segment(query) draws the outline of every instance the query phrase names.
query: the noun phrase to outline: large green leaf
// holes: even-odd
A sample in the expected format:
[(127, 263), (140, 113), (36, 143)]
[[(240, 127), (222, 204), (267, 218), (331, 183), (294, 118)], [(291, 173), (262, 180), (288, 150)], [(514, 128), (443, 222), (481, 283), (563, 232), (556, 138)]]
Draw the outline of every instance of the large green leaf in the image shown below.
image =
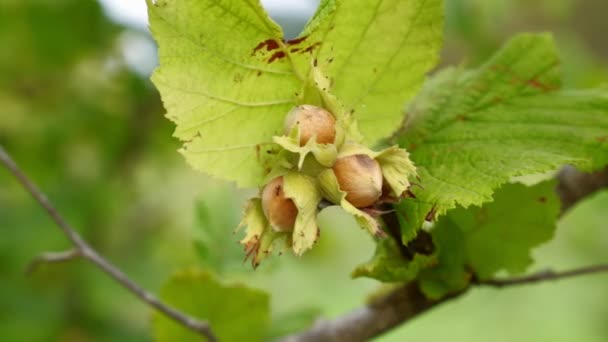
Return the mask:
[(434, 239), (439, 251), (438, 265), (422, 273), (422, 288), (430, 297), (438, 297), (466, 286), (472, 275), (481, 280), (490, 278), (503, 269), (512, 274), (524, 272), (532, 261), (530, 250), (538, 245), (552, 239), (559, 210), (559, 202), (555, 194), (555, 182), (549, 181), (530, 187), (520, 184), (509, 184), (497, 191), (493, 202), (487, 203), (481, 207), (459, 208), (451, 211), (439, 220), (433, 230)]
[(345, 0), (337, 2), (334, 16), (326, 18), (332, 21), (315, 56), (320, 69), (332, 80), (331, 91), (348, 110), (353, 110), (362, 134), (366, 142), (373, 142), (391, 133), (402, 119), (402, 107), (405, 102), (414, 96), (423, 82), (426, 74), (436, 64), (442, 41), (443, 25), (443, 0), (388, 0), (362, 1)]
[(397, 134), (400, 144), (411, 153), (411, 158), (417, 165), (422, 187), (412, 188), (417, 199), (406, 199), (400, 211), (404, 217), (403, 233), (406, 240), (413, 236), (412, 232), (421, 226), (423, 218), (432, 219), (434, 212), (441, 214), (458, 204), (464, 207), (475, 205), (491, 200), (494, 189), (515, 176), (551, 171), (564, 164), (572, 164), (587, 171), (608, 164), (608, 89), (561, 91), (557, 55), (550, 35), (537, 35), (523, 34), (513, 39), (487, 63), (479, 69), (467, 72), (457, 69), (449, 69), (439, 74), (427, 84), (417, 99), (409, 106), (407, 120), (403, 129)]
[(279, 27), (270, 20), (257, 1), (198, 0), (168, 1), (159, 0), (154, 4), (148, 1), (150, 23), (152, 32), (159, 45), (160, 66), (153, 75), (153, 81), (161, 93), (168, 117), (178, 125), (174, 135), (185, 142), (182, 152), (193, 167), (217, 177), (235, 181), (241, 186), (259, 185), (263, 176), (262, 158), (271, 145), (273, 135), (281, 134), (284, 117), (295, 103), (295, 94), (301, 85), (286, 57), (272, 59), (272, 55), (282, 41), (282, 33)]
[[(209, 274), (194, 270), (187, 270), (174, 275), (161, 290), (161, 298), (167, 303), (199, 319), (208, 321), (220, 341), (262, 341), (270, 326), (270, 319), (269, 296), (264, 292), (239, 285), (226, 285), (219, 282)], [(154, 321), (154, 335), (156, 341), (201, 341), (201, 336), (173, 321), (160, 313), (156, 313)]]
[[(323, 101), (319, 91), (335, 94), (342, 108), (353, 110), (367, 141), (374, 141), (392, 131), (400, 121), (402, 104), (413, 95), (423, 81), (425, 73), (436, 63), (442, 30), (442, 0), (340, 1), (324, 0), (300, 37), (284, 42), (281, 29), (270, 19), (257, 0), (215, 0), (147, 1), (152, 32), (159, 45), (160, 66), (152, 78), (161, 94), (170, 119), (177, 124), (175, 136), (185, 142), (181, 151), (193, 167), (217, 177), (235, 181), (240, 186), (258, 186), (273, 163), (274, 147), (272, 136), (281, 134), (284, 117), (293, 105), (303, 103), (322, 105)], [(330, 82), (329, 88), (314, 81), (313, 65), (317, 65), (316, 72)]]

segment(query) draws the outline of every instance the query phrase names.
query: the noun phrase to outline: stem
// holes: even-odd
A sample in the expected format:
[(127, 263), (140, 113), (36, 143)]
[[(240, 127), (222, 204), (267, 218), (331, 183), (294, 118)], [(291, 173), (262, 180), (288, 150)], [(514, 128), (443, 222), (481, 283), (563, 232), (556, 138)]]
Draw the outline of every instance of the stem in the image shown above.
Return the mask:
[(531, 284), (546, 281), (559, 280), (567, 278), (604, 272), (608, 272), (608, 264), (603, 264), (599, 265), (595, 265), (561, 272), (556, 272), (551, 270), (543, 271), (533, 274), (525, 276), (506, 279), (493, 279), (481, 281), (477, 281), (476, 284), (480, 285), (484, 285), (501, 288), (509, 286)]

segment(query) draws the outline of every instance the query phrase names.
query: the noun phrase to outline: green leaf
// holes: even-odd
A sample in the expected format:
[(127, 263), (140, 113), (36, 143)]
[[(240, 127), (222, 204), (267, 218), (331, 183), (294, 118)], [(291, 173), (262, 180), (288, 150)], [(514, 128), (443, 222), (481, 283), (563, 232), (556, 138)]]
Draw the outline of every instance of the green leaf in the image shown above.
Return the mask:
[(296, 104), (328, 105), (341, 113), (335, 113), (339, 119), (352, 110), (367, 141), (374, 141), (391, 132), (400, 120), (402, 103), (410, 98), (423, 82), (424, 74), (435, 65), (441, 40), (442, 24), (442, 0), (338, 1), (328, 0), (321, 3), (319, 9), (300, 37), (290, 41), (284, 41), (282, 31), (265, 13), (258, 1), (217, 0), (147, 1), (152, 32), (159, 45), (160, 66), (151, 78), (162, 95), (168, 118), (177, 124), (175, 136), (184, 142), (181, 152), (193, 167), (214, 176), (234, 181), (240, 186), (260, 186), (264, 176), (275, 163), (276, 146), (271, 137), (282, 134), (282, 123), (287, 112)]
[(523, 273), (532, 262), (530, 254), (531, 249), (552, 238), (556, 225), (556, 219), (559, 213), (559, 202), (555, 193), (555, 181), (548, 181), (530, 187), (520, 184), (510, 184), (503, 187), (495, 193), (493, 202), (487, 203), (483, 207), (458, 208), (451, 211), (436, 224), (433, 231), (433, 236), (439, 251), (439, 262), (437, 266), (424, 272), (422, 276), (422, 288), (429, 296), (436, 298), (466, 286), (472, 274), (479, 279), (484, 280), (492, 277), (499, 271), (504, 270), (511, 274)]
[(391, 133), (402, 119), (402, 104), (413, 97), (424, 81), (425, 75), (436, 64), (442, 41), (443, 21), (443, 0), (417, 0), (405, 1), (401, 0), (347, 1), (336, 1), (335, 15), (322, 15), (331, 9), (333, 1), (322, 1), (319, 17), (311, 22), (320, 25), (319, 31), (326, 30), (314, 57), (323, 73), (332, 80), (331, 91), (348, 110), (354, 110), (354, 114), (366, 142), (373, 142)]
[(421, 289), (428, 298), (438, 299), (447, 294), (464, 289), (470, 283), (471, 275), (465, 267), (467, 261), (465, 235), (457, 226), (450, 221), (449, 216), (444, 217), (432, 232), (434, 244), (437, 249), (437, 265), (432, 268), (421, 271), (419, 282)]
[(282, 33), (279, 27), (269, 19), (258, 1), (250, 0), (243, 1), (213, 0), (158, 1), (154, 4), (148, 0), (149, 15), (152, 32), (159, 45), (160, 66), (155, 72), (152, 78), (162, 96), (168, 117), (178, 125), (174, 136), (185, 142), (181, 151), (194, 168), (224, 179), (233, 180), (240, 186), (259, 186), (263, 178), (265, 164), (270, 163), (264, 158), (272, 145), (272, 135), (281, 135), (283, 121), (286, 114), (295, 104), (295, 94), (300, 88), (301, 83), (287, 58), (273, 58), (274, 54), (283, 50)]
[(397, 146), (392, 146), (377, 153), (375, 157), (381, 167), (383, 176), (388, 188), (390, 189), (390, 193), (397, 198), (403, 195), (409, 188), (411, 184), (410, 180), (416, 176), (416, 169), (415, 167), (409, 158), (409, 153)]
[(411, 237), (411, 230), (419, 229), (425, 216), (431, 211), (441, 214), (458, 204), (464, 207), (490, 201), (494, 189), (515, 176), (546, 172), (569, 163), (586, 170), (592, 170), (608, 163), (608, 91), (604, 89), (569, 91), (558, 91), (560, 84), (557, 54), (551, 36), (523, 34), (512, 40), (487, 63), (479, 69), (466, 72), (458, 69), (449, 69), (439, 74), (427, 84), (419, 96), (409, 107), (404, 128), (397, 134), (401, 146), (407, 149), (417, 166), (423, 187), (412, 189), (417, 198), (408, 201), (426, 212), (404, 213), (406, 217), (414, 217), (403, 230)]
[(420, 254), (416, 254), (412, 260), (406, 260), (401, 254), (394, 239), (390, 238), (385, 238), (378, 241), (374, 256), (367, 262), (357, 267), (352, 274), (353, 278), (362, 277), (370, 277), (385, 282), (407, 282), (416, 278), (421, 270), (428, 267), (434, 263), (435, 257)]
[[(195, 270), (188, 270), (177, 273), (164, 285), (161, 291), (161, 298), (167, 303), (182, 311), (199, 319), (208, 321), (220, 341), (261, 341), (269, 329), (270, 323), (270, 310), (269, 297), (265, 292), (240, 285), (229, 285), (220, 283), (210, 274)], [(160, 342), (167, 341), (201, 341), (201, 336), (197, 334), (159, 313), (154, 314), (154, 334), (155, 340)]]

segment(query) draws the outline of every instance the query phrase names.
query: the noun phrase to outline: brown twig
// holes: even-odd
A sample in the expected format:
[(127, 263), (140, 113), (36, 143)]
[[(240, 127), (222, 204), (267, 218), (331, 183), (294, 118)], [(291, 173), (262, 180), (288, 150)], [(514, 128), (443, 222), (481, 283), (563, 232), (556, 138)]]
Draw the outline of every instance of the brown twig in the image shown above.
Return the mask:
[(603, 264), (601, 265), (595, 265), (571, 270), (567, 271), (557, 272), (550, 270), (543, 271), (529, 275), (519, 277), (504, 279), (494, 279), (478, 281), (475, 283), (479, 285), (484, 285), (501, 288), (509, 286), (531, 284), (539, 282), (558, 280), (584, 275), (586, 275), (604, 272), (608, 272), (608, 264)]
[(72, 260), (78, 258), (82, 256), (79, 249), (74, 248), (69, 250), (58, 252), (47, 252), (43, 253), (34, 259), (28, 266), (25, 273), (29, 275), (36, 271), (41, 264), (54, 263), (60, 263)]
[(280, 342), (359, 342), (368, 341), (372, 338), (380, 335), (442, 303), (458, 297), (466, 292), (466, 290), (445, 297), (437, 301), (428, 299), (420, 290), (417, 283), (413, 282), (401, 286), (384, 296), (378, 298), (371, 303), (334, 320), (320, 320), (310, 329), (300, 333), (283, 338)]
[(90, 262), (112, 278), (129, 291), (144, 302), (178, 323), (206, 337), (208, 341), (215, 342), (217, 340), (208, 323), (193, 318), (162, 302), (153, 294), (145, 290), (128, 278), (123, 272), (100, 255), (85, 241), (82, 238), (60, 214), (48, 199), (26, 175), (21, 170), (1, 145), (0, 147), (0, 161), (45, 210), (55, 223), (63, 232), (74, 246), (74, 251), (70, 253), (66, 252), (58, 254), (46, 254), (46, 258), (37, 258), (38, 262), (54, 262), (65, 261), (73, 258), (79, 256)]
[[(471, 286), (437, 300), (428, 299), (420, 290), (416, 282), (411, 282), (396, 289), (386, 295), (363, 307), (349, 313), (334, 320), (320, 320), (309, 330), (283, 338), (281, 342), (337, 342), (366, 341), (410, 320), (434, 307), (465, 294)], [(603, 272), (608, 272), (608, 265), (596, 265), (562, 272), (545, 271), (521, 277), (506, 279), (496, 279), (472, 282), (472, 285), (499, 287), (505, 287), (565, 279), (577, 276), (593, 274)]]
[(560, 171), (558, 175), (559, 183), (557, 190), (561, 203), (562, 214), (564, 213), (572, 207), (579, 201), (589, 195), (602, 188), (608, 188), (608, 168), (592, 173), (585, 173), (578, 170), (571, 166), (565, 166)]

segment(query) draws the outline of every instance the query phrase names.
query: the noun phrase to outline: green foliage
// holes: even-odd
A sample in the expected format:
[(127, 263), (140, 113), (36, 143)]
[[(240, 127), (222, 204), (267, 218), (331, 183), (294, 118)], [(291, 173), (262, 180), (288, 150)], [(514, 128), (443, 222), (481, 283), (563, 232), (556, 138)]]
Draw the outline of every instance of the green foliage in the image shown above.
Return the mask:
[[(402, 104), (413, 97), (424, 81), (425, 73), (435, 66), (442, 41), (443, 27), (443, 0), (421, 0), (359, 1), (337, 0), (335, 16), (325, 19), (332, 22), (327, 27), (319, 49), (315, 57), (322, 72), (332, 80), (332, 92), (347, 110), (354, 110), (354, 114), (366, 142), (373, 142), (391, 133), (402, 119)], [(323, 1), (328, 6), (333, 0)]]
[(299, 90), (299, 82), (286, 58), (282, 58), (269, 63), (268, 57), (260, 55), (271, 45), (263, 45), (256, 51), (256, 46), (264, 42), (280, 41), (282, 34), (280, 28), (271, 21), (257, 2), (203, 1), (157, 1), (155, 5), (148, 2), (151, 29), (159, 45), (160, 66), (152, 78), (161, 93), (168, 117), (177, 124), (176, 137), (187, 142), (182, 151), (192, 166), (214, 176), (237, 181), (240, 186), (258, 186), (262, 179), (264, 168), (259, 164), (256, 156), (264, 156), (273, 136), (280, 133), (284, 116), (295, 103), (294, 93)]
[(385, 282), (407, 282), (416, 279), (420, 271), (435, 264), (435, 257), (418, 254), (414, 255), (412, 260), (407, 259), (401, 254), (399, 249), (395, 240), (390, 238), (380, 240), (377, 244), (375, 254), (368, 262), (358, 266), (352, 273), (352, 277), (370, 277)]
[[(173, 276), (161, 290), (161, 298), (167, 303), (193, 316), (210, 323), (219, 340), (224, 341), (261, 341), (270, 325), (269, 302), (269, 296), (264, 292), (239, 285), (228, 285), (220, 283), (211, 274), (193, 270), (181, 271)], [(154, 335), (156, 341), (201, 341), (201, 336), (157, 312), (154, 318)]]
[[(78, 59), (107, 47), (116, 33), (118, 28), (103, 17), (99, 4), (93, 1), (67, 0), (59, 2), (39, 1), (9, 1), (0, 2), (0, 39), (5, 47), (0, 55), (0, 86), (10, 85), (9, 80), (16, 79), (21, 87), (34, 87), (38, 81), (52, 81), (49, 79), (62, 77), (62, 71), (72, 66)], [(65, 16), (64, 13), (72, 13), (75, 15)], [(85, 27), (89, 29), (76, 29)]]
[(601, 89), (570, 91), (560, 91), (559, 64), (551, 36), (523, 34), (513, 39), (487, 63), (475, 70), (447, 69), (430, 80), (419, 96), (408, 108), (405, 126), (398, 134), (399, 144), (407, 149), (418, 168), (422, 187), (412, 188), (417, 199), (407, 199), (400, 208), (406, 224), (402, 226), (405, 240), (415, 236), (412, 232), (419, 228), (429, 212), (442, 214), (457, 204), (466, 207), (491, 200), (494, 189), (515, 176), (546, 172), (568, 163), (586, 170), (592, 170), (608, 163), (608, 143), (606, 136), (608, 125), (608, 91)]
[[(212, 317), (213, 328), (229, 340), (274, 339), (309, 326), (320, 312), (302, 306), (318, 304), (329, 317), (351, 308), (375, 284), (361, 280), (347, 284), (344, 270), (366, 253), (371, 243), (344, 220), (333, 219), (324, 227), (318, 248), (304, 258), (281, 257), (281, 277), (263, 268), (251, 274), (232, 232), (241, 204), (226, 198), (233, 188), (211, 191), (206, 179), (183, 168), (174, 155), (168, 124), (159, 118), (162, 109), (155, 89), (121, 64), (119, 34), (126, 31), (106, 19), (95, 0), (35, 1), (8, 0), (0, 3), (0, 108), (0, 141), (88, 240), (145, 287), (154, 289), (172, 268), (199, 262), (207, 270), (274, 289), (275, 303), (287, 312), (270, 319), (266, 294), (222, 283), (202, 272), (185, 272), (171, 280), (162, 296), (200, 317)], [(484, 279), (497, 273), (519, 273), (530, 265), (530, 249), (551, 237), (556, 206), (548, 183), (527, 189), (520, 185), (501, 185), (513, 176), (553, 169), (567, 162), (590, 170), (606, 164), (606, 90), (561, 91), (555, 47), (547, 36), (528, 36), (518, 39), (477, 70), (449, 69), (434, 76), (407, 111), (411, 121), (397, 138), (421, 170), (420, 186), (410, 189), (418, 196), (397, 203), (403, 241), (413, 240), (425, 219), (438, 219), (432, 231), (438, 254), (404, 258), (394, 240), (380, 240), (375, 256), (353, 274), (391, 281), (421, 280), (427, 293), (435, 298), (467, 286), (473, 276)], [(283, 43), (281, 30), (267, 18), (257, 1), (160, 0), (149, 16), (161, 49), (161, 68), (155, 77), (177, 125), (176, 136), (189, 146), (184, 152), (191, 163), (213, 175), (251, 185), (260, 184), (275, 134), (281, 134), (283, 117), (294, 104), (309, 102), (331, 106), (353, 109), (365, 139), (371, 143), (397, 129), (403, 103), (413, 97), (426, 72), (435, 65), (441, 38), (442, 0), (324, 1), (301, 36), (307, 39)], [(65, 249), (67, 243), (8, 174), (0, 170), (0, 261), (0, 335), (9, 340), (62, 340), (147, 341), (148, 309), (95, 270), (81, 263), (46, 266), (30, 278), (22, 277), (23, 267), (40, 251)], [(479, 323), (497, 324), (487, 331), (503, 340), (533, 339), (606, 341), (604, 277), (570, 283), (509, 291), (475, 291), (465, 300), (385, 336), (380, 340), (488, 340), (479, 329)], [(446, 62), (463, 53), (463, 45), (477, 47), (464, 53), (468, 61), (484, 60), (513, 28), (548, 26), (531, 8), (539, 4), (455, 0), (446, 3), (448, 16), (467, 34), (464, 40), (452, 39), (445, 50)], [(603, 244), (607, 195), (602, 193), (565, 215), (559, 226), (565, 231), (551, 259), (541, 259), (540, 265), (561, 268), (580, 266), (607, 258)], [(604, 54), (586, 49), (594, 40), (564, 21), (557, 36), (570, 78), (605, 81)], [(170, 341), (197, 338), (161, 317), (155, 317), (156, 338)], [(198, 209), (197, 239), (198, 260), (191, 245), (191, 204), (204, 188), (203, 199)], [(601, 25), (580, 8), (562, 14), (575, 22)], [(515, 331), (497, 322), (515, 320), (524, 328)], [(545, 308), (542, 321), (538, 312), (523, 307)], [(283, 48), (287, 56), (271, 58)], [(312, 80), (325, 82), (319, 90)], [(281, 46), (274, 50), (269, 38)], [(543, 1), (552, 5), (565, 1)]]
[[(294, 105), (305, 103), (319, 105), (333, 93), (345, 112), (354, 112), (360, 129), (367, 141), (374, 141), (391, 132), (401, 120), (401, 108), (403, 101), (411, 97), (423, 82), (424, 74), (435, 64), (441, 40), (442, 24), (442, 1), (324, 1), (300, 37), (291, 41), (284, 41), (281, 30), (267, 15), (257, 1), (248, 0), (245, 4), (237, 0), (176, 2), (160, 0), (154, 3), (148, 1), (151, 28), (159, 45), (160, 65), (152, 79), (160, 91), (170, 119), (177, 124), (175, 135), (185, 143), (181, 151), (193, 167), (217, 177), (235, 181), (240, 186), (258, 186), (274, 164), (272, 156), (275, 152), (272, 137), (281, 134), (284, 117)], [(320, 79), (328, 80), (327, 85), (320, 84)], [(339, 118), (343, 113), (333, 113)]]
[(466, 209), (459, 207), (451, 211), (437, 222), (433, 230), (434, 239), (438, 249), (438, 264), (422, 273), (421, 278), (422, 289), (431, 297), (437, 298), (447, 293), (458, 290), (465, 286), (472, 277), (481, 280), (489, 279), (502, 269), (510, 274), (523, 273), (532, 262), (530, 250), (540, 244), (550, 240), (553, 236), (559, 211), (559, 203), (555, 193), (555, 182), (547, 181), (530, 187), (520, 184), (509, 184), (504, 186), (494, 194), (494, 201), (480, 207), (472, 206)]

